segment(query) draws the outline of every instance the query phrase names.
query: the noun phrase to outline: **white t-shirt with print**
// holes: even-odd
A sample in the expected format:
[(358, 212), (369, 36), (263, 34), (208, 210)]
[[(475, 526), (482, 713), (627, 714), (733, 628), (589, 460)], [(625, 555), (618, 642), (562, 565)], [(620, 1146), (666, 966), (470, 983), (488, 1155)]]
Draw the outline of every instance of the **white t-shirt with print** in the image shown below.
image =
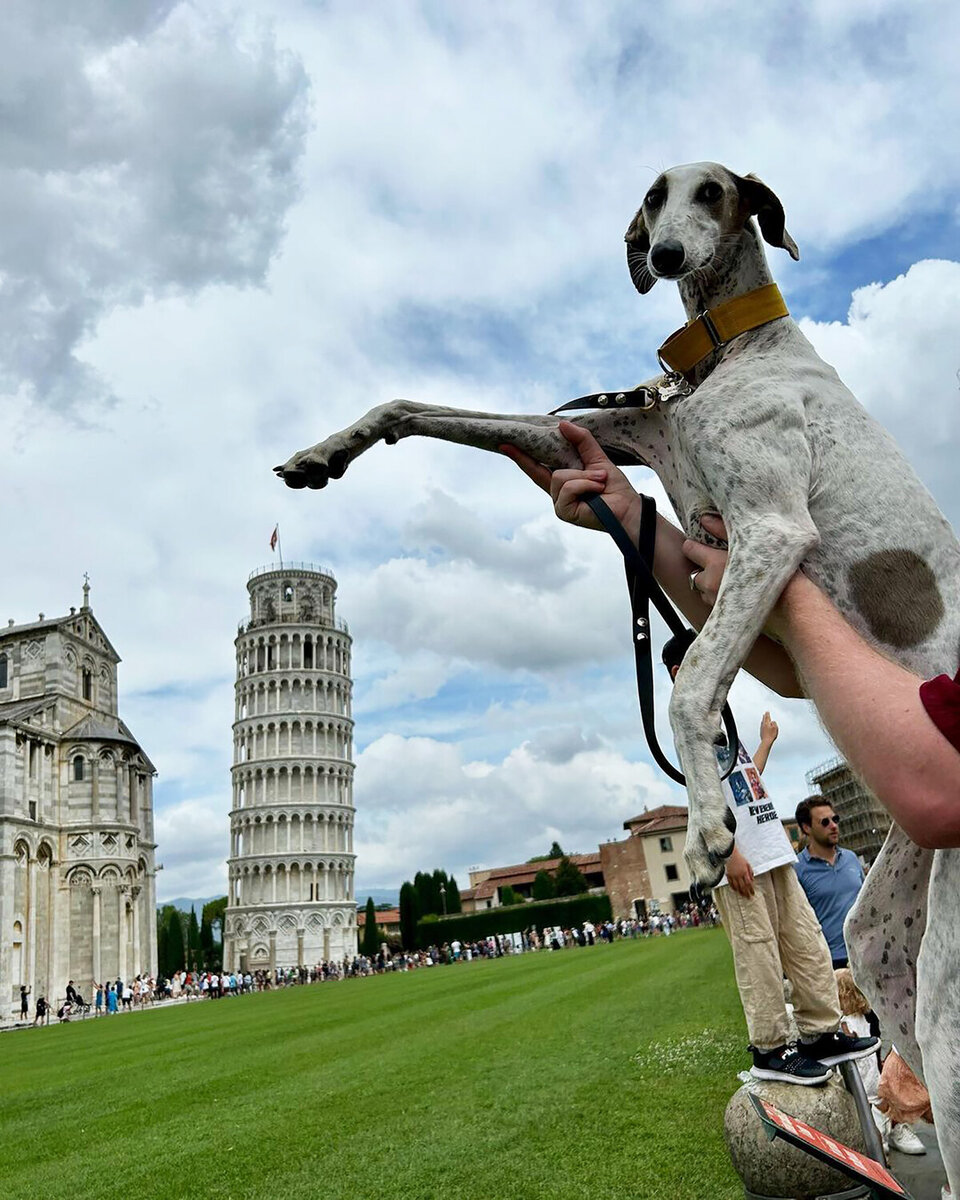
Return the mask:
[[(738, 763), (722, 785), (727, 802), (737, 821), (735, 837), (737, 847), (749, 863), (755, 876), (768, 872), (779, 866), (795, 862), (796, 854), (764, 786), (759, 771), (742, 744), (738, 751)], [(718, 886), (725, 886), (728, 882), (726, 874)], [(717, 757), (726, 753), (725, 747)]]

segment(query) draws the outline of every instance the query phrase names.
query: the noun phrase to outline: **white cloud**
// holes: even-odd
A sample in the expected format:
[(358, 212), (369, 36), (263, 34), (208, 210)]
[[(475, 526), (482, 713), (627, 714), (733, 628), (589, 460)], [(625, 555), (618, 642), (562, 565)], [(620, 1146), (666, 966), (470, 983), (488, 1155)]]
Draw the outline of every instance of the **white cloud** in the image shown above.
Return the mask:
[(872, 284), (854, 293), (846, 322), (820, 323), (804, 320), (800, 325), (824, 358), (832, 363), (855, 394), (893, 435), (952, 523), (960, 528), (960, 478), (955, 468), (960, 444), (960, 350), (957, 345), (957, 307), (960, 302), (960, 262), (937, 260), (917, 262), (909, 271), (886, 284)]
[(279, 244), (285, 213), (297, 191), (296, 167), (305, 134), (306, 77), (294, 54), (277, 49), (268, 31), (193, 3), (88, 5), (89, 20), (30, 3), (7, 5), (0, 23), (0, 72), (3, 76), (4, 128), (0, 148), (0, 386), (12, 393), (34, 390), (39, 397), (65, 408), (99, 385), (81, 366), (74, 351), (114, 306), (140, 303), (147, 295), (190, 294), (214, 282), (261, 283)]
[(587, 852), (622, 829), (623, 820), (641, 810), (670, 800), (670, 788), (649, 766), (630, 762), (606, 744), (580, 748), (564, 760), (552, 761), (521, 743), (500, 761), (477, 764), (464, 762), (455, 747), (428, 739), (387, 735), (368, 747), (358, 758), (357, 807), (357, 846), (365, 886), (388, 885), (436, 864), (454, 872), (464, 887), (469, 866), (520, 861), (547, 850), (553, 837), (560, 837), (567, 852)]
[[(825, 6), (782, 15), (722, 4), (704, 40), (701, 4), (585, 6), (550, 19), (531, 6), (384, 7), (375, 22), (356, 4), (260, 3), (239, 19), (236, 5), (118, 3), (5, 6), (0, 21), (0, 287), (4, 535), (3, 619), (66, 611), (90, 570), (96, 611), (121, 654), (121, 707), (159, 769), (157, 800), (165, 894), (213, 895), (226, 844), (234, 635), (249, 570), (268, 557), (267, 536), (279, 519), (286, 556), (326, 562), (340, 579), (339, 608), (357, 638), (359, 882), (392, 882), (422, 863), (415, 839), (444, 866), (534, 854), (555, 835), (566, 845), (617, 834), (641, 788), (676, 801), (680, 791), (647, 775), (630, 672), (625, 595), (618, 555), (605, 539), (555, 523), (546, 499), (506, 460), (423, 439), (373, 449), (322, 494), (285, 491), (269, 468), (392, 396), (492, 411), (541, 411), (595, 386), (636, 382), (654, 369), (652, 349), (680, 316), (675, 292), (663, 286), (639, 300), (624, 271), (621, 234), (655, 170), (705, 156), (758, 172), (782, 194), (804, 261), (773, 260), (786, 286), (818, 279), (820, 257), (929, 211), (958, 212), (960, 159), (945, 131), (960, 117), (954, 50), (959, 14), (946, 4)], [(867, 406), (888, 424), (955, 522), (957, 263), (926, 262), (858, 293), (848, 322), (803, 326)], [(771, 706), (784, 729), (768, 772), (783, 812), (805, 794), (804, 770), (831, 751), (808, 710), (740, 682), (734, 696), (747, 732)], [(703, 83), (721, 62), (732, 124), (704, 121)], [(563, 798), (572, 789), (600, 799), (589, 825)]]

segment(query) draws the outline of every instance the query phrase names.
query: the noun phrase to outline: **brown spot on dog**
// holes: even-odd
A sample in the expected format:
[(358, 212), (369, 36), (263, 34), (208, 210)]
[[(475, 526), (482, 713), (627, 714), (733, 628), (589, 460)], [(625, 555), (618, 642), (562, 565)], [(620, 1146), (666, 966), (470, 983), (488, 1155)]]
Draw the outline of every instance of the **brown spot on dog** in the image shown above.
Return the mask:
[(909, 648), (920, 644), (934, 632), (944, 615), (944, 606), (934, 573), (924, 559), (911, 550), (896, 549), (876, 552), (849, 567), (848, 582), (854, 602), (876, 639), (898, 648)]

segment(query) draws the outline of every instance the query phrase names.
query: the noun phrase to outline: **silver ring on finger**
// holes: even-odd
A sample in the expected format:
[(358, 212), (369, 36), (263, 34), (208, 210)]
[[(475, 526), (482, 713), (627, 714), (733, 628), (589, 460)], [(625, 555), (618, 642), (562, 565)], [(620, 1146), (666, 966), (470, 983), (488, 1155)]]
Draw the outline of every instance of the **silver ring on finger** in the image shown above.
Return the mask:
[(698, 591), (696, 580), (698, 576), (702, 571), (702, 567), (689, 573), (689, 583), (691, 591)]

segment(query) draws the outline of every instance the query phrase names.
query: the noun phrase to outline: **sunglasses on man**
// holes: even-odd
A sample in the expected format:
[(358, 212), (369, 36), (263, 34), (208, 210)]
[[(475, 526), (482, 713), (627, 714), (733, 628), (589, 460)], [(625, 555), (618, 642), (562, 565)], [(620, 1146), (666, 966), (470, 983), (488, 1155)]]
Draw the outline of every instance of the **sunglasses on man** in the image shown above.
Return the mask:
[(821, 827), (826, 828), (832, 825), (839, 826), (839, 818), (836, 814), (831, 816), (822, 818), (818, 821)]

